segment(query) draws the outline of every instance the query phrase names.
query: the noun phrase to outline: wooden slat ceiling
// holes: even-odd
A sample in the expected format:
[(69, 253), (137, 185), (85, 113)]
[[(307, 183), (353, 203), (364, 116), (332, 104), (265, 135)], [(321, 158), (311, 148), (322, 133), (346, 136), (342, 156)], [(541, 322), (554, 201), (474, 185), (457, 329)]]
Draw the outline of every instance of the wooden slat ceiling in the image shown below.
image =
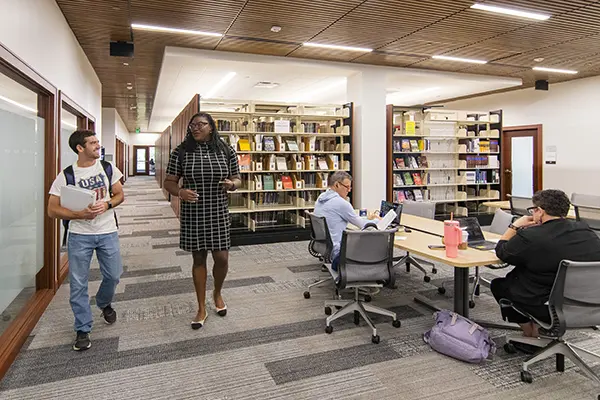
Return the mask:
[[(551, 14), (548, 21), (536, 21), (494, 14), (469, 8), (475, 0), (169, 0), (56, 0), (103, 84), (103, 107), (115, 107), (131, 131), (147, 128), (155, 94), (165, 45), (173, 46), (380, 65), (429, 69), (522, 78), (525, 87), (532, 86), (536, 79), (548, 79), (551, 83), (591, 76), (600, 75), (600, 0), (480, 0), (483, 3)], [(109, 41), (131, 39), (130, 23), (138, 23), (221, 33), (222, 38), (134, 31), (135, 58), (109, 57)], [(302, 47), (306, 41), (321, 43), (374, 48), (370, 54)], [(478, 65), (432, 60), (431, 56), (437, 54), (488, 60), (488, 65)], [(579, 70), (578, 75), (558, 75), (531, 71), (534, 65)], [(269, 31), (272, 25), (282, 26), (281, 33)], [(538, 64), (533, 60), (539, 57), (546, 59)], [(131, 91), (126, 88), (128, 83), (134, 87)]]

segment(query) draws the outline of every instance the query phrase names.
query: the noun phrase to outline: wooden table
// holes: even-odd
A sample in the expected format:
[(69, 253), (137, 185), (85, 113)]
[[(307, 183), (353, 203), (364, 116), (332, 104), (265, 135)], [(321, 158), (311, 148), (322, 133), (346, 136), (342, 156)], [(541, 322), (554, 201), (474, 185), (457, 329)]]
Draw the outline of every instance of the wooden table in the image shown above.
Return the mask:
[[(507, 201), (497, 201), (483, 202), (482, 205), (485, 206), (496, 209), (499, 208), (508, 211), (510, 211), (510, 203), (507, 199)], [(573, 206), (571, 205), (568, 213), (567, 218), (575, 219), (576, 215)]]
[[(412, 215), (408, 215), (403, 213), (401, 216), (401, 223), (402, 225), (411, 229), (430, 234), (442, 237), (444, 234), (444, 225), (443, 221), (435, 220), (417, 216)], [(488, 240), (496, 240), (502, 236), (488, 232), (483, 231), (484, 237)]]
[[(457, 258), (448, 258), (444, 249), (429, 249), (429, 245), (441, 245), (441, 238), (438, 233), (443, 230), (443, 222), (430, 220), (424, 218), (407, 215), (406, 223), (411, 225), (412, 232), (406, 233), (402, 229), (396, 234), (395, 247), (431, 260), (437, 261), (454, 267), (454, 311), (466, 317), (469, 317), (469, 268), (474, 267), (495, 264), (500, 261), (496, 256), (494, 251), (485, 251), (469, 248), (465, 250), (459, 250)], [(417, 303), (424, 305), (437, 311), (438, 308), (422, 296), (417, 295), (414, 299)], [(486, 234), (488, 239), (497, 239), (500, 235)], [(416, 228), (425, 229), (431, 229), (433, 233), (426, 233)], [(430, 223), (435, 221), (437, 224)], [(402, 217), (404, 222), (404, 214)]]

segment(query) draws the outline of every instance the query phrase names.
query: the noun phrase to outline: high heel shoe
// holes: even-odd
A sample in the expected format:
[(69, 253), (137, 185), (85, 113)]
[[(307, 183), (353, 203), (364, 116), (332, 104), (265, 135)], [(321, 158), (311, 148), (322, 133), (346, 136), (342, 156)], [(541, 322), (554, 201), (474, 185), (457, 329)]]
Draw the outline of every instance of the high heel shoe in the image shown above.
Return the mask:
[(208, 313), (206, 312), (204, 319), (196, 321), (192, 321), (191, 324), (191, 328), (195, 330), (197, 330), (203, 327), (205, 323), (206, 318), (208, 317)]

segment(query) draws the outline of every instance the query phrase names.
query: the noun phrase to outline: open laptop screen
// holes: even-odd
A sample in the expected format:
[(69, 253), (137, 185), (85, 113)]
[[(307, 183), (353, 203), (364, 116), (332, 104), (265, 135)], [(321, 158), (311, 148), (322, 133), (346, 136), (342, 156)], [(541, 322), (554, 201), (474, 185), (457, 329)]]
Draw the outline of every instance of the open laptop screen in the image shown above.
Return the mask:
[(390, 210), (394, 210), (397, 215), (397, 216), (393, 222), (394, 224), (399, 225), (400, 225), (401, 216), (402, 208), (402, 204), (400, 203), (394, 203), (383, 200), (382, 200), (380, 208), (380, 217), (384, 217), (387, 213)]
[(470, 242), (477, 241), (481, 241), (485, 240), (484, 236), (478, 221), (476, 217), (464, 217), (460, 218), (456, 218), (459, 222), (461, 228), (465, 228), (469, 235), (468, 240)]

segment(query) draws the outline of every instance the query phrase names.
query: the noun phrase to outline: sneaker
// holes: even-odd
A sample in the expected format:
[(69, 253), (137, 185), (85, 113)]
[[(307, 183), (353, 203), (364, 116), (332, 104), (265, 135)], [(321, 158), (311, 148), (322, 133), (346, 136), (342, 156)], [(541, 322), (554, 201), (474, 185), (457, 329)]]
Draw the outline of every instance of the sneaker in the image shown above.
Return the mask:
[(103, 309), (102, 310), (102, 316), (104, 319), (105, 323), (110, 325), (116, 322), (117, 318), (117, 314), (115, 310), (112, 308), (110, 304)]
[(73, 350), (78, 351), (86, 350), (90, 348), (91, 346), (91, 342), (89, 333), (87, 332), (78, 331), (77, 334), (75, 342), (73, 345)]

